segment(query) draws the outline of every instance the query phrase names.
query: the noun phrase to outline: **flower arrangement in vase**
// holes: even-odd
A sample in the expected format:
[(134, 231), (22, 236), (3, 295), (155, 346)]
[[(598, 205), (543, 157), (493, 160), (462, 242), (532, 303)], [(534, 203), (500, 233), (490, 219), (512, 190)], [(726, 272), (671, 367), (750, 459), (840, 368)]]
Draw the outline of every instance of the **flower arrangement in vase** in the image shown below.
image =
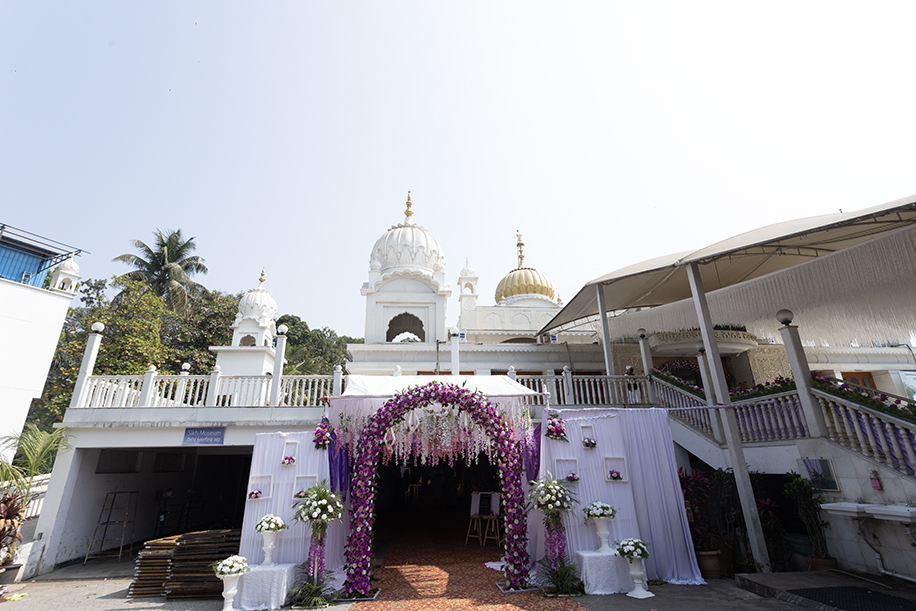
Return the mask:
[(608, 538), (610, 534), (608, 524), (609, 520), (615, 518), (617, 510), (609, 504), (599, 501), (592, 501), (583, 511), (585, 518), (585, 522), (593, 520), (596, 527), (596, 533), (599, 537), (600, 545), (596, 551), (601, 552), (613, 552), (612, 548), (608, 544)]
[(231, 611), (233, 607), (233, 601), (238, 591), (238, 583), (242, 575), (250, 571), (247, 559), (239, 555), (233, 555), (221, 561), (213, 563), (211, 566), (217, 578), (223, 581), (223, 591), (222, 595), (224, 599), (223, 611)]
[(317, 426), (314, 434), (313, 441), (314, 444), (317, 449), (327, 449), (331, 441), (331, 432), (332, 428), (329, 420), (327, 416), (323, 416), (320, 422)]
[(569, 489), (567, 480), (555, 480), (548, 471), (545, 477), (531, 482), (532, 488), (529, 493), (529, 498), (535, 508), (544, 514), (544, 518), (546, 546), (546, 559), (551, 568), (556, 568), (557, 564), (565, 558), (566, 542), (565, 530), (562, 524), (562, 515), (571, 509), (577, 501)]
[(268, 514), (259, 519), (254, 529), (263, 536), (263, 541), (262, 549), (265, 554), (264, 560), (261, 566), (265, 567), (276, 566), (277, 563), (273, 561), (273, 552), (277, 545), (278, 532), (287, 528), (287, 526), (281, 518), (273, 514)]
[(597, 447), (597, 441), (593, 438), (587, 437), (582, 438), (582, 444), (584, 448), (591, 449)]
[(280, 517), (273, 514), (267, 514), (260, 519), (255, 526), (255, 530), (260, 533), (267, 532), (275, 532), (289, 528)]
[(633, 538), (628, 538), (623, 540), (615, 542), (617, 546), (616, 553), (621, 557), (625, 558), (631, 563), (635, 560), (641, 560), (649, 557), (646, 544), (641, 540)]
[(311, 536), (307, 562), (307, 574), (315, 585), (325, 574), (325, 552), (327, 528), (328, 522), (340, 520), (342, 516), (342, 504), (337, 495), (330, 491), (327, 480), (323, 480), (305, 491), (305, 496), (299, 501), (294, 504), (296, 521), (309, 522), (311, 527)]
[(640, 599), (656, 596), (646, 589), (645, 571), (643, 565), (643, 560), (649, 556), (646, 544), (641, 540), (633, 538), (629, 538), (616, 542), (617, 547), (616, 552), (618, 556), (626, 558), (629, 564), (629, 573), (634, 582), (634, 589), (627, 594), (627, 596)]
[(294, 465), (296, 461), (295, 457), (291, 455), (287, 455), (289, 456), (284, 456), (282, 460), (281, 459), (281, 464), (285, 466)]
[(566, 433), (565, 421), (560, 418), (556, 413), (548, 417), (545, 434), (547, 438), (559, 441), (568, 441)]
[(258, 489), (253, 489), (248, 493), (247, 498), (250, 500), (260, 499), (262, 496), (262, 492)]

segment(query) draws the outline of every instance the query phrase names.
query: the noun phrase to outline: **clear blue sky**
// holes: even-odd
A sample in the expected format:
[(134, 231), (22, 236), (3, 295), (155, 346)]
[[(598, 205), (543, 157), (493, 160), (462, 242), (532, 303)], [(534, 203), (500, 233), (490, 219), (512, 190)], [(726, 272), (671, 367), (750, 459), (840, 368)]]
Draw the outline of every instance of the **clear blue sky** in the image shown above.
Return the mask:
[[(911, 41), (916, 5), (908, 2), (681, 2), (596, 3), (488, 2), (43, 2), (2, 0), (0, 9), (0, 221), (91, 251), (78, 261), (85, 277), (108, 277), (128, 270), (110, 259), (131, 250), (129, 239), (151, 240), (151, 230), (180, 228), (195, 240), (211, 271), (200, 281), (210, 288), (234, 292), (255, 287), (262, 266), (281, 311), (297, 314), (309, 323), (359, 337), (364, 333), (364, 299), (359, 295), (374, 240), (402, 217), (407, 190), (413, 193), (415, 221), (428, 228), (443, 246), (452, 287), (467, 257), (481, 278), (482, 304), (490, 304), (496, 284), (515, 264), (515, 230), (522, 230), (527, 263), (547, 275), (566, 300), (594, 277), (647, 258), (700, 246), (772, 222), (875, 205), (916, 193), (916, 51)], [(457, 298), (453, 296), (447, 320), (457, 320)]]

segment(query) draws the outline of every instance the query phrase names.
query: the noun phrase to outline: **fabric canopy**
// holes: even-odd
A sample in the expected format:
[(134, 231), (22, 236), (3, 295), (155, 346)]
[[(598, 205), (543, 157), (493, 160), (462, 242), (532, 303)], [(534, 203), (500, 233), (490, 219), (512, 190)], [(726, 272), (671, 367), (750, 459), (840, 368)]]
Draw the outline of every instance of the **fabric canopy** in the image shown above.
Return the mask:
[[(419, 376), (415, 375), (383, 376), (349, 375), (347, 379), (346, 390), (340, 397), (389, 397), (410, 387), (421, 386), (435, 381), (479, 391), (489, 397), (532, 396), (540, 394), (522, 385), (506, 376)], [(333, 402), (339, 397), (328, 397)]]
[(626, 267), (591, 281), (539, 332), (545, 333), (585, 318), (598, 315), (597, 286), (602, 288), (607, 312), (634, 308), (653, 307), (686, 299), (692, 296), (685, 266), (689, 263), (696, 264), (706, 291), (710, 292), (779, 271), (827, 254), (835, 252), (916, 223), (916, 195), (852, 213), (840, 213), (800, 219), (772, 225), (741, 234), (696, 251), (664, 256)]

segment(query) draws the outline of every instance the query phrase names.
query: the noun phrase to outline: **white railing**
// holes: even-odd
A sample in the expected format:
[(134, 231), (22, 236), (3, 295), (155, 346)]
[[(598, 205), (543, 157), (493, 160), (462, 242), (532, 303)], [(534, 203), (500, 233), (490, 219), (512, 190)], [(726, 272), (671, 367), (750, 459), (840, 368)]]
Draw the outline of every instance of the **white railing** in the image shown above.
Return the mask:
[(271, 380), (271, 376), (220, 376), (218, 390), (215, 400), (215, 407), (251, 407), (267, 405)]
[(144, 376), (130, 375), (132, 376), (90, 376), (87, 381), (87, 387), (85, 391), (85, 398), (82, 402), (84, 407), (98, 408), (113, 407), (136, 407), (139, 402)]
[(654, 381), (659, 406), (669, 410), (669, 415), (713, 440), (716, 441), (716, 432), (712, 420), (711, 411), (703, 400), (688, 392), (656, 377)]
[(303, 407), (320, 406), (322, 397), (333, 395), (333, 376), (325, 375), (306, 375), (302, 376), (283, 376), (281, 383), (281, 395), (280, 406)]
[(806, 438), (808, 435), (797, 391), (791, 391), (747, 400), (733, 404), (738, 422), (742, 442), (769, 442), (781, 440)]
[(154, 379), (154, 385), (152, 395), (150, 399), (151, 407), (202, 407), (206, 405), (207, 395), (210, 380), (210, 376), (170, 375), (157, 375)]
[(532, 398), (532, 405), (546, 405), (548, 401), (548, 397), (544, 395), (549, 393), (549, 403), (554, 406), (566, 404), (565, 387), (562, 375), (515, 375), (515, 381), (531, 390), (542, 394)]
[(819, 390), (813, 390), (812, 393), (816, 398), (824, 413), (830, 439), (848, 448), (904, 474), (916, 474), (916, 423), (873, 409)]

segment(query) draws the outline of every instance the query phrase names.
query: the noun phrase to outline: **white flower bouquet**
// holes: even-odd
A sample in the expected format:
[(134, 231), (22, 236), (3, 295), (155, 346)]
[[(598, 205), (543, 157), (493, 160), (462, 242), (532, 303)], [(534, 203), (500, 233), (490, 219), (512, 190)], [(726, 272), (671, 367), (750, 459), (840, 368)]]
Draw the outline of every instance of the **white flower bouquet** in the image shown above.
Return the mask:
[(273, 514), (267, 514), (258, 521), (255, 528), (257, 532), (273, 531), (275, 532), (288, 528), (284, 521), (280, 517)]
[(230, 576), (240, 575), (250, 571), (247, 559), (239, 555), (233, 555), (212, 565), (214, 572), (219, 579), (223, 579)]
[(338, 496), (329, 490), (324, 480), (318, 484), (304, 491), (305, 495), (295, 505), (296, 509), (295, 516), (296, 521), (325, 523), (341, 519), (342, 515), (342, 504)]
[(642, 541), (638, 539), (629, 538), (616, 542), (617, 547), (616, 551), (618, 555), (627, 559), (631, 564), (634, 559), (644, 559), (649, 556), (646, 544)]
[(617, 510), (613, 507), (606, 503), (598, 501), (594, 501), (587, 506), (583, 511), (586, 521), (595, 518), (607, 518), (611, 519), (615, 517)]
[(548, 471), (546, 477), (541, 479), (531, 481), (532, 488), (528, 496), (536, 509), (544, 513), (545, 517), (552, 518), (558, 521), (563, 512), (570, 510), (576, 502), (575, 498), (567, 487), (568, 480), (555, 480)]

